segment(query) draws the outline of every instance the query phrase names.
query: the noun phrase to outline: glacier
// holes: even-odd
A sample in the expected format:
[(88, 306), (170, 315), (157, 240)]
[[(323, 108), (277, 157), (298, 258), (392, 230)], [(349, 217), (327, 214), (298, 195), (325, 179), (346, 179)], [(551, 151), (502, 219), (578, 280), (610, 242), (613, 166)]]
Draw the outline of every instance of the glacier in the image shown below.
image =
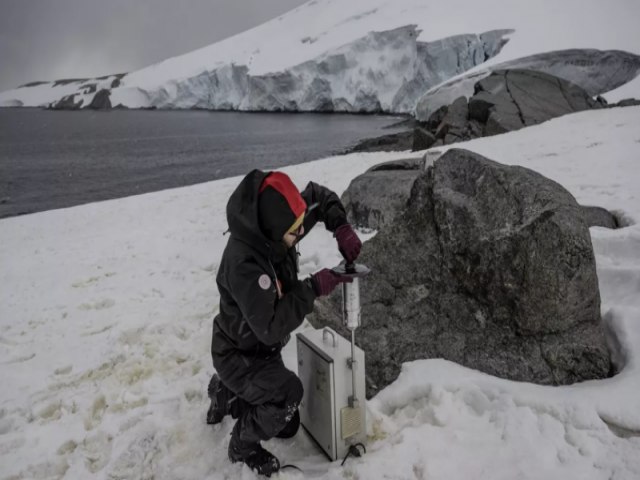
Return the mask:
[[(76, 82), (76, 91), (65, 90), (61, 98), (52, 102), (50, 106), (65, 109), (88, 108), (96, 94), (105, 90), (110, 93), (110, 106), (170, 109), (196, 109), (286, 112), (314, 111), (323, 112), (377, 113), (381, 112), (410, 113), (424, 92), (446, 80), (478, 65), (499, 53), (513, 31), (508, 29), (494, 30), (478, 34), (461, 34), (429, 42), (418, 41), (419, 30), (415, 24), (386, 31), (372, 32), (348, 44), (328, 51), (318, 57), (293, 66), (285, 71), (259, 75), (251, 74), (248, 65), (226, 64), (191, 77), (168, 81), (162, 85), (150, 88), (110, 86), (114, 77), (108, 77), (100, 83), (98, 93), (94, 92), (96, 83), (93, 79)], [(5, 106), (16, 106), (16, 99), (6, 100)]]
[(507, 41), (504, 37), (513, 30), (495, 30), (479, 34), (467, 34), (452, 36), (432, 42), (419, 42), (417, 25), (409, 25), (387, 31), (373, 32), (345, 46), (332, 50), (283, 72), (263, 75), (251, 75), (247, 66), (228, 65), (145, 92), (149, 106), (160, 108), (199, 108), (220, 110), (267, 111), (319, 111), (373, 113), (378, 112), (410, 113), (419, 97), (428, 89), (455, 75), (462, 73), (496, 55)]
[(591, 78), (611, 74), (618, 80), (608, 83), (596, 78), (596, 94), (606, 94), (610, 85), (622, 86), (629, 96), (640, 97), (637, 62), (640, 40), (636, 19), (640, 17), (640, 2), (611, 3), (604, 0), (540, 0), (533, 2), (449, 0), (440, 3), (423, 0), (312, 0), (255, 28), (224, 40), (129, 73), (90, 79), (74, 79), (52, 82), (34, 82), (0, 94), (0, 107), (30, 106), (65, 108), (122, 108), (201, 109), (259, 111), (306, 111), (410, 113), (422, 117), (437, 103), (468, 94), (474, 82), (498, 67), (531, 68), (553, 74), (582, 85), (590, 86)]

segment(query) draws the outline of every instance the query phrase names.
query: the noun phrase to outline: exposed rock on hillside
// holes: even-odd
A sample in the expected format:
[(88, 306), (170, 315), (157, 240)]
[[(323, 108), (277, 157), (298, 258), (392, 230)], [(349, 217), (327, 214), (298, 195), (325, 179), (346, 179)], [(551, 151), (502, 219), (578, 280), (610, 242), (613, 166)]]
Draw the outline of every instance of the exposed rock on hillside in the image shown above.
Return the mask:
[[(608, 376), (610, 361), (600, 318), (600, 300), (593, 252), (589, 232), (580, 207), (572, 196), (560, 185), (528, 169), (501, 165), (466, 150), (452, 149), (414, 180), (405, 210), (364, 246), (360, 261), (372, 268), (373, 274), (365, 280), (361, 290), (364, 326), (358, 331), (358, 342), (367, 354), (368, 394), (373, 394), (395, 379), (403, 362), (423, 358), (444, 358), (501, 377), (544, 384), (563, 384)], [(330, 325), (345, 333), (340, 325), (339, 292), (327, 300), (319, 302), (312, 320), (316, 326)]]
[(110, 95), (110, 91), (106, 89), (102, 89), (95, 95), (91, 103), (88, 108), (93, 109), (111, 109)]
[(483, 135), (487, 136), (516, 130), (526, 126), (534, 125), (566, 114), (601, 107), (585, 90), (559, 78), (544, 73), (525, 70), (511, 70), (509, 71), (497, 71), (476, 84), (474, 96), (469, 101), (470, 121), (476, 120), (483, 125)]
[(60, 101), (52, 103), (48, 108), (56, 110), (75, 110), (81, 108), (84, 103), (82, 99), (76, 100), (76, 96), (79, 94), (72, 94), (63, 97)]
[(474, 94), (468, 101), (466, 97), (459, 97), (451, 105), (438, 107), (424, 122), (418, 122), (413, 134), (413, 149), (418, 150), (446, 144), (451, 144), (470, 139), (504, 133), (540, 123), (570, 113), (607, 106), (604, 99), (593, 100), (585, 90), (562, 79), (541, 72), (526, 70), (499, 70), (475, 83)]
[(470, 97), (474, 94), (476, 83), (496, 71), (513, 70), (529, 70), (548, 74), (560, 78), (585, 90), (591, 98), (613, 90), (637, 77), (640, 72), (640, 56), (632, 53), (615, 50), (572, 49), (542, 53), (498, 64), (488, 69), (461, 76), (436, 87), (424, 94), (419, 100), (415, 108), (415, 115), (418, 120), (425, 121), (440, 107), (448, 105), (461, 96)]
[(359, 142), (353, 147), (348, 150), (344, 153), (365, 152), (390, 151), (398, 151), (411, 150), (415, 143), (414, 134), (414, 130), (407, 130), (407, 131), (379, 136), (379, 137), (368, 138)]
[(524, 70), (498, 70), (481, 79), (474, 85), (474, 93), (469, 100), (463, 96), (455, 99), (451, 105), (444, 105), (433, 111), (425, 121), (414, 120), (413, 132), (404, 132), (366, 140), (349, 151), (402, 151), (410, 148), (414, 151), (455, 143), (480, 137), (504, 133), (540, 123), (567, 114), (590, 109), (609, 107), (635, 105), (638, 101), (629, 99), (610, 105), (600, 96), (595, 100), (583, 89), (560, 78), (536, 71)]

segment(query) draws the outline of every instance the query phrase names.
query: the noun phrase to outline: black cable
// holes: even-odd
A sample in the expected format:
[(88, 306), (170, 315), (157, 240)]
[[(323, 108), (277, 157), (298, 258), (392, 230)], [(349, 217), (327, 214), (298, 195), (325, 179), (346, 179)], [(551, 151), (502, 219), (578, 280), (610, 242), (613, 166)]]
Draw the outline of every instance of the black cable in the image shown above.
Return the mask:
[(292, 468), (297, 470), (301, 472), (302, 473), (304, 473), (303, 470), (296, 466), (292, 464), (287, 464), (282, 466), (281, 465), (280, 470), (282, 470), (288, 468)]
[(341, 468), (342, 467), (348, 458), (351, 454), (352, 452), (351, 447), (348, 451), (347, 455), (344, 458), (341, 464)]
[[(364, 452), (366, 454), (366, 447), (361, 443), (357, 443), (355, 444), (350, 446), (348, 451), (347, 454), (343, 460), (341, 464), (341, 468), (343, 466), (351, 454), (355, 457), (359, 457), (363, 455)], [(359, 452), (361, 451), (357, 449), (358, 446), (362, 447), (363, 451), (363, 452)]]

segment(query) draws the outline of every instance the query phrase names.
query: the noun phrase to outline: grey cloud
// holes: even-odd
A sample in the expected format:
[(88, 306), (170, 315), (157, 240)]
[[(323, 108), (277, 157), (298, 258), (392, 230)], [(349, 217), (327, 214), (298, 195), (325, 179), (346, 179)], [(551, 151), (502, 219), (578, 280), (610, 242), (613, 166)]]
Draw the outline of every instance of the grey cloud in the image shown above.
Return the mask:
[(56, 0), (0, 0), (0, 92), (31, 81), (76, 77), (94, 76), (131, 71), (159, 61), (215, 42), (264, 22), (302, 4), (303, 0)]

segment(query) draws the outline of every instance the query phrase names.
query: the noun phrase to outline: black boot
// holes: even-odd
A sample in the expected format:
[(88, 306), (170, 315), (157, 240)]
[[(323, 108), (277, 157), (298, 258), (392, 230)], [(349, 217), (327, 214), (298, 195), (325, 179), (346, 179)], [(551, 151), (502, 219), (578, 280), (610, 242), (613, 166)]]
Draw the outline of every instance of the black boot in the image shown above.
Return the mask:
[(208, 388), (208, 395), (211, 400), (211, 404), (207, 413), (207, 424), (217, 424), (221, 422), (225, 416), (230, 413), (229, 402), (231, 400), (232, 394), (223, 384), (220, 380), (217, 374), (214, 374), (210, 381)]
[(269, 477), (280, 469), (280, 464), (278, 459), (272, 454), (261, 446), (259, 442), (253, 443), (249, 443), (241, 441), (238, 434), (238, 424), (233, 430), (228, 450), (228, 455), (231, 462), (243, 462), (259, 474)]
[(290, 438), (296, 435), (297, 431), (299, 430), (300, 422), (300, 417), (299, 410), (296, 410), (291, 420), (287, 424), (276, 436), (278, 438)]

